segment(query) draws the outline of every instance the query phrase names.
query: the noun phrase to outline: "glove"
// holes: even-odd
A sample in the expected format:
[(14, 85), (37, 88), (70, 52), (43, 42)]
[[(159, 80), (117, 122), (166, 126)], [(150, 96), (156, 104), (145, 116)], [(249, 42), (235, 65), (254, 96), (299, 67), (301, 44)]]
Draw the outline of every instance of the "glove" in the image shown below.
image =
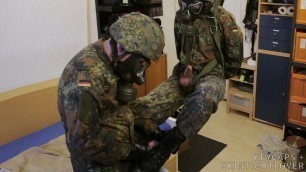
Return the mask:
[(164, 138), (167, 132), (163, 130), (161, 130), (158, 126), (157, 129), (150, 134), (150, 138), (151, 138), (159, 142)]
[(151, 157), (152, 155), (152, 148), (148, 146), (136, 144), (133, 144), (129, 154), (129, 155), (124, 159), (129, 160), (146, 159)]

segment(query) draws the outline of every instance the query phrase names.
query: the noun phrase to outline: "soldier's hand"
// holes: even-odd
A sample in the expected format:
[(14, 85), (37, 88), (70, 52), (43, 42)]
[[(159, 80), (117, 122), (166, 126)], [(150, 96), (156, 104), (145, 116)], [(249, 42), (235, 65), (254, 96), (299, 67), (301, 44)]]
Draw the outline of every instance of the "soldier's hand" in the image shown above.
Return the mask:
[(149, 142), (148, 145), (150, 148), (153, 148), (157, 146), (158, 145), (158, 141), (154, 140), (153, 140)]
[(129, 154), (127, 158), (125, 159), (129, 160), (144, 159), (150, 158), (152, 155), (152, 148), (149, 146), (145, 145), (133, 144)]

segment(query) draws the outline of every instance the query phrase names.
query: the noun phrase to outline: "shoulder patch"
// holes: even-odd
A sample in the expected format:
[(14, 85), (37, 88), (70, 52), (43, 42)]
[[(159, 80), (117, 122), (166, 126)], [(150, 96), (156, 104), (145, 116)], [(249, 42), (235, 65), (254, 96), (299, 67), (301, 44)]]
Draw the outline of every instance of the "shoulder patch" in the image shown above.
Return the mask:
[(79, 80), (78, 82), (78, 86), (81, 87), (90, 87), (92, 83), (91, 82), (90, 80)]
[(90, 87), (92, 84), (92, 82), (90, 78), (89, 72), (86, 68), (86, 70), (80, 70), (79, 68), (78, 73), (78, 77), (77, 75), (78, 79), (78, 86), (83, 87)]

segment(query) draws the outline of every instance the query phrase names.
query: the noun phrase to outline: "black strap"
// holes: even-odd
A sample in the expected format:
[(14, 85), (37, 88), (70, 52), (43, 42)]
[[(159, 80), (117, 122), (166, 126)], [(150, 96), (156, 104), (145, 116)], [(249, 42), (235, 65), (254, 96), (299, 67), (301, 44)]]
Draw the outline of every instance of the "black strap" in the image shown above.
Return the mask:
[(220, 6), (223, 6), (225, 0), (220, 0), (220, 4), (219, 2)]
[(212, 60), (205, 65), (205, 66), (201, 71), (196, 77), (192, 79), (191, 85), (194, 86), (195, 86), (195, 85), (200, 79), (200, 78), (211, 71), (212, 71), (212, 69), (216, 66), (218, 62), (217, 59), (214, 59)]
[(252, 31), (252, 35), (251, 42), (252, 40), (251, 54), (252, 59), (255, 60), (256, 56), (256, 53), (254, 51), (255, 40), (256, 40), (257, 27), (255, 27)]

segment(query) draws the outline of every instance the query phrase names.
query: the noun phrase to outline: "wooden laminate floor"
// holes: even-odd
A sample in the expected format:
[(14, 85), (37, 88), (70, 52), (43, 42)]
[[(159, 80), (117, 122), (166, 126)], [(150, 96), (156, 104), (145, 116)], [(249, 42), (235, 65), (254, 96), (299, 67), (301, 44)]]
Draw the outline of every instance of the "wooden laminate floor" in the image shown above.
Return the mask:
[(274, 134), (281, 139), (283, 139), (283, 130), (279, 128), (266, 124), (252, 120), (248, 119), (248, 114), (241, 112), (232, 110), (228, 115), (226, 112), (226, 101), (220, 102), (218, 111), (214, 114), (212, 116), (199, 133), (200, 134), (220, 142), (227, 144), (226, 148), (221, 151), (213, 160), (202, 169), (203, 172), (234, 171), (240, 172), (259, 171), (267, 172), (274, 171), (282, 171), (280, 172), (289, 171), (285, 167), (281, 165), (281, 161), (266, 160), (265, 158), (257, 158), (260, 156), (264, 156), (257, 147), (258, 144), (260, 144), (260, 136), (267, 134)]

